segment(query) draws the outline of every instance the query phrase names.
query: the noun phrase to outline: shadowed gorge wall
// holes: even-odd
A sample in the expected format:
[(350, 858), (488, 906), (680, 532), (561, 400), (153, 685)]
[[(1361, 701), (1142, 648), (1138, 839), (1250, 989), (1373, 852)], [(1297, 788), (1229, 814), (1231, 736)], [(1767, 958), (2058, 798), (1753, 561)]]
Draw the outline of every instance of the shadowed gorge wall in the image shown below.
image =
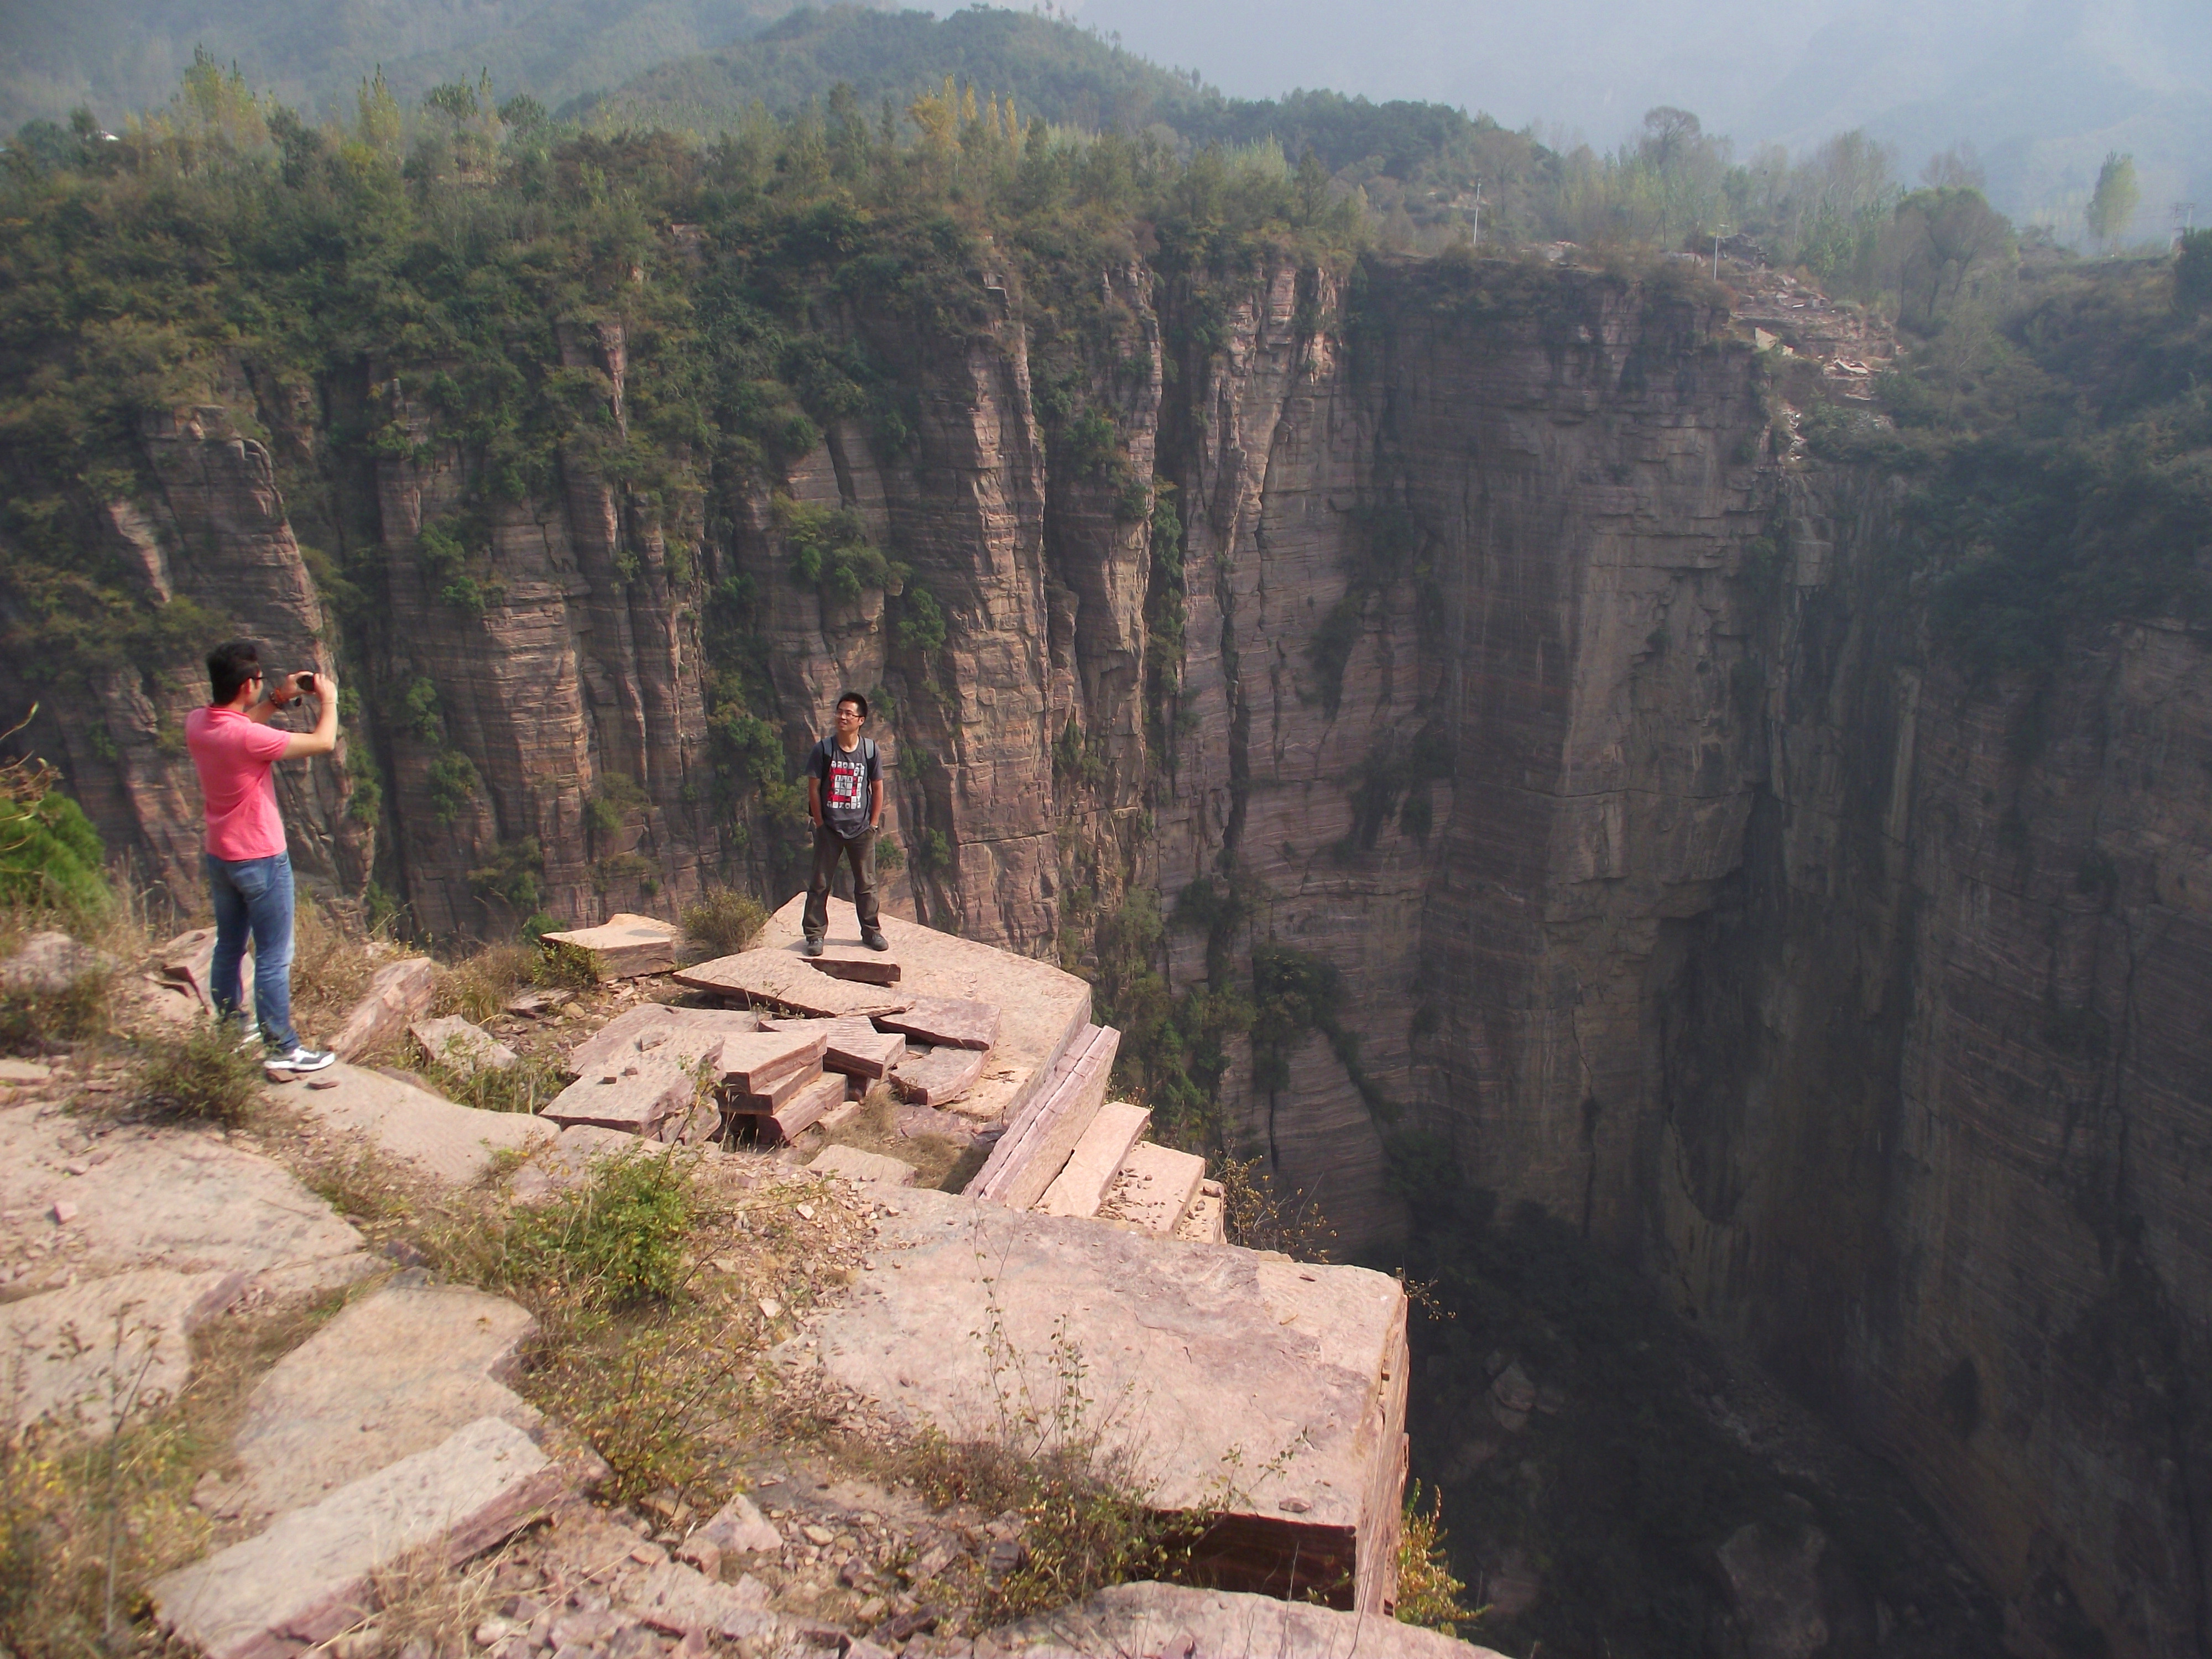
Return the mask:
[[(568, 441), (553, 486), (480, 513), (463, 489), (470, 456), (398, 363), (292, 393), (241, 364), (231, 400), (138, 432), (135, 483), (100, 499), (112, 562), (149, 592), (337, 672), (360, 701), (347, 740), (371, 759), (293, 774), (285, 805), (310, 876), (350, 894), (375, 879), (431, 934), (504, 933), (531, 912), (672, 911), (714, 880), (778, 890), (793, 883), (791, 771), (838, 689), (880, 692), (899, 908), (973, 937), (1084, 964), (1121, 938), (1158, 977), (1157, 1014), (1204, 1055), (1223, 1137), (1315, 1197), (1349, 1247), (1388, 1259), (1408, 1223), (1393, 1161), (1447, 1159), (1462, 1182), (1544, 1206), (1897, 1460), (2004, 1597), (2021, 1652), (2203, 1653), (2211, 1465), (2199, 1395), (2212, 1291), (2204, 1164), (2212, 1130), (2212, 670), (2182, 624), (2144, 617), (2072, 654), (2047, 692), (1972, 683), (1936, 650), (1899, 535), (1895, 481), (1809, 454), (1710, 285), (1495, 262), (1259, 264), (1227, 278), (1123, 259), (1070, 276), (1081, 326), (1040, 324), (1048, 297), (986, 248), (951, 309), (930, 317), (824, 296), (820, 326), (899, 389), (898, 422), (850, 410), (738, 477), (680, 448), (650, 489), (617, 448)], [(48, 707), (34, 730), (108, 840), (189, 894), (197, 796), (173, 733), (197, 688), (187, 629), (158, 661), (118, 663), (89, 719)], [(625, 441), (651, 357), (615, 311), (559, 335), (556, 367)], [(705, 283), (716, 254), (677, 241), (638, 284)], [(393, 434), (368, 462), (330, 444), (347, 420)], [(0, 692), (19, 707), (39, 688), (11, 662)]]

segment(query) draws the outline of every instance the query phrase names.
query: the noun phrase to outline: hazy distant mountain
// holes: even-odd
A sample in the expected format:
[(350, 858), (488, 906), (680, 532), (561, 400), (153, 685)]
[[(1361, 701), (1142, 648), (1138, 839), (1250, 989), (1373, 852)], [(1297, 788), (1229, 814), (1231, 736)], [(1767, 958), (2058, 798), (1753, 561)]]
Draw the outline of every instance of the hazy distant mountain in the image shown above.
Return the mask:
[(111, 125), (170, 97), (198, 44), (226, 63), (235, 61), (253, 82), (311, 112), (349, 107), (355, 88), (380, 64), (402, 97), (489, 69), (501, 95), (526, 90), (550, 105), (591, 88), (613, 87), (653, 63), (732, 42), (790, 9), (790, 0), (0, 0), (0, 131), (34, 116), (58, 117), (82, 102)]

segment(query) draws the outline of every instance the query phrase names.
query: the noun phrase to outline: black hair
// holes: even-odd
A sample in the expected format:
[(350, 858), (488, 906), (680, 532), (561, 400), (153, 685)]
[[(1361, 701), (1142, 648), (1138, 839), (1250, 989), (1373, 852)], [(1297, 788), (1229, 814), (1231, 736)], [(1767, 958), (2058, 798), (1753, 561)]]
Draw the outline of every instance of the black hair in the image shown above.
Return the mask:
[(260, 672), (258, 645), (252, 640), (240, 639), (223, 643), (210, 652), (206, 659), (214, 705), (228, 703), (242, 686)]
[(869, 704), (865, 696), (856, 691), (848, 690), (840, 693), (834, 706), (841, 706), (848, 702), (856, 705), (864, 722), (869, 714)]

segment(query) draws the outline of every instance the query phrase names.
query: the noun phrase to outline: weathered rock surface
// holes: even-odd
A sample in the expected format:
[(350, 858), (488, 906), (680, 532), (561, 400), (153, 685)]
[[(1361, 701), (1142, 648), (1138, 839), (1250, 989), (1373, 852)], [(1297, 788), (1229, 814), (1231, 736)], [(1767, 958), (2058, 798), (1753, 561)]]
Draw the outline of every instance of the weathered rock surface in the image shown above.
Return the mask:
[(1145, 1231), (1158, 1233), (1176, 1233), (1193, 1210), (1204, 1179), (1204, 1158), (1149, 1143), (1141, 1143), (1130, 1148), (1101, 1200), (1097, 1213), (1107, 1218), (1125, 1221)]
[(761, 1028), (760, 1016), (750, 1011), (686, 1008), (646, 1004), (624, 1011), (568, 1052), (562, 1065), (568, 1075), (580, 1078), (611, 1066), (617, 1070), (640, 1054), (652, 1053), (688, 1065), (719, 1050), (725, 1037), (751, 1033)]
[(641, 914), (617, 913), (599, 927), (548, 933), (544, 937), (557, 945), (566, 945), (591, 952), (605, 977), (614, 979), (632, 978), (665, 972), (673, 966), (683, 939), (682, 930), (674, 925)]
[(344, 1061), (395, 1045), (411, 1023), (425, 1015), (435, 997), (437, 965), (428, 957), (410, 957), (384, 964), (375, 970), (369, 990), (326, 1045)]
[(418, 1551), (435, 1552), (449, 1563), (464, 1560), (526, 1524), (563, 1489), (563, 1478), (528, 1437), (507, 1422), (490, 1417), (469, 1425), (435, 1445), (334, 1491), (316, 1504), (285, 1514), (262, 1533), (155, 1582), (150, 1596), (161, 1625), (214, 1659), (283, 1659), (339, 1633), (370, 1609), (370, 1576), (380, 1567)]
[(939, 1109), (967, 1097), (984, 1073), (987, 1057), (981, 1051), (946, 1047), (932, 1048), (908, 1048), (889, 1074), (890, 1085), (901, 1099)]
[(1097, 1659), (1097, 1656), (1249, 1656), (1267, 1659), (1504, 1659), (1492, 1650), (1395, 1621), (1250, 1595), (1140, 1582), (1109, 1588), (1082, 1603), (986, 1633), (975, 1643), (976, 1659)]
[(539, 1118), (562, 1129), (586, 1127), (619, 1131), (648, 1139), (662, 1139), (664, 1128), (679, 1127), (687, 1120), (699, 1092), (699, 1080), (688, 1066), (657, 1053), (646, 1053), (623, 1063), (617, 1070), (595, 1066), (540, 1109)]
[(244, 1482), (234, 1500), (239, 1510), (256, 1517), (319, 1503), (329, 1491), (441, 1443), (479, 1419), (496, 1418), (526, 1431), (535, 1431), (540, 1414), (505, 1385), (536, 1325), (528, 1312), (506, 1299), (460, 1286), (397, 1284), (356, 1302), (282, 1359), (255, 1385), (233, 1441)]
[(237, 1299), (247, 1287), (249, 1275), (240, 1271), (210, 1270), (191, 1273), (138, 1268), (0, 1305), (0, 1345), (7, 1353), (0, 1376), (0, 1422), (20, 1425), (45, 1417), (100, 1437), (174, 1400), (191, 1376), (191, 1333)]
[(882, 1182), (888, 1185), (903, 1187), (913, 1185), (916, 1172), (915, 1166), (896, 1158), (840, 1145), (827, 1146), (810, 1161), (809, 1169), (818, 1173), (842, 1175), (852, 1179)]
[(410, 1034), (425, 1056), (448, 1065), (466, 1076), (480, 1070), (506, 1071), (520, 1062), (518, 1052), (464, 1018), (451, 1016), (435, 1019), (417, 1021), (410, 1027)]
[(856, 1018), (817, 1022), (780, 1017), (763, 1018), (763, 1030), (786, 1031), (818, 1029), (826, 1041), (821, 1061), (825, 1067), (848, 1075), (881, 1080), (902, 1055), (907, 1040), (898, 1032), (880, 1031), (870, 1020)]
[(1035, 1206), (1043, 1213), (1088, 1217), (1097, 1212), (1106, 1191), (1133, 1149), (1151, 1124), (1151, 1112), (1127, 1102), (1109, 1102), (1103, 1104), (1077, 1143), (1066, 1164)]
[(339, 1062), (314, 1077), (315, 1089), (288, 1088), (282, 1098), (327, 1128), (359, 1139), (382, 1155), (405, 1162), (421, 1175), (445, 1186), (464, 1185), (484, 1175), (500, 1152), (518, 1152), (551, 1139), (556, 1128), (528, 1115), (492, 1112), (465, 1107), (384, 1073)]
[(51, 994), (63, 993), (78, 981), (107, 970), (113, 963), (102, 953), (57, 930), (31, 933), (9, 956), (0, 959), (0, 990)]
[(744, 952), (688, 966), (673, 973), (674, 981), (685, 987), (765, 1006), (791, 1009), (801, 1014), (822, 1017), (866, 1016), (891, 1012), (907, 1006), (911, 998), (813, 973), (804, 959), (790, 949), (757, 946)]
[[(150, 1267), (181, 1273), (244, 1272), (253, 1289), (278, 1294), (326, 1288), (350, 1282), (373, 1266), (360, 1234), (275, 1161), (227, 1144), (215, 1134), (171, 1129), (119, 1128), (102, 1138), (99, 1163), (76, 1158), (62, 1145), (66, 1120), (40, 1116), (36, 1107), (0, 1105), (0, 1230), (10, 1244), (66, 1243), (64, 1250), (39, 1258), (90, 1279)], [(52, 1219), (57, 1203), (70, 1206), (65, 1226)], [(35, 1268), (22, 1283), (35, 1286), (44, 1275)]]
[(902, 978), (902, 968), (894, 957), (861, 946), (828, 943), (820, 956), (805, 958), (816, 971), (850, 981), (880, 986), (897, 985)]

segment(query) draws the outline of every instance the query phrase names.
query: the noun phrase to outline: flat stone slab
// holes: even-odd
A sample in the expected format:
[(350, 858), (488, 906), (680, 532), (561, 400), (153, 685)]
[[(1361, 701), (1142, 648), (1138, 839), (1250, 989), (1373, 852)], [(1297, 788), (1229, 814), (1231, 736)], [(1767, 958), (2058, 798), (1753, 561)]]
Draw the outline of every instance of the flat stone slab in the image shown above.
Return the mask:
[(123, 1420), (146, 1414), (175, 1398), (191, 1376), (191, 1334), (197, 1326), (236, 1301), (248, 1285), (248, 1273), (216, 1270), (189, 1273), (141, 1268), (0, 1304), (0, 1340), (6, 1343), (5, 1371), (0, 1373), (0, 1422), (15, 1426), (45, 1418), (104, 1438)]
[(1174, 1225), (1174, 1236), (1183, 1240), (1210, 1244), (1220, 1244), (1226, 1242), (1226, 1201), (1220, 1191), (1206, 1189), (1218, 1187), (1218, 1183), (1205, 1182), (1183, 1218)]
[[(985, 1004), (1000, 1010), (1000, 1024), (986, 1072), (963, 1103), (963, 1111), (985, 1122), (1008, 1117), (1027, 1102), (1065, 1048), (1091, 1020), (1091, 988), (1086, 981), (1042, 962), (888, 915), (880, 921), (893, 957), (902, 964), (901, 1006), (909, 1012), (922, 998)], [(763, 947), (786, 947), (800, 938), (803, 893), (777, 910), (757, 942)], [(827, 937), (834, 942), (858, 940), (857, 917), (848, 902), (830, 900)], [(806, 1012), (837, 1012), (865, 1011), (823, 1009)], [(884, 1019), (884, 1029), (899, 1029)]]
[(826, 943), (821, 956), (801, 958), (815, 970), (837, 979), (877, 986), (888, 986), (900, 983), (902, 970), (899, 963), (889, 953), (872, 951), (864, 946)]
[(1150, 1583), (1112, 1586), (1077, 1606), (1061, 1608), (981, 1636), (975, 1644), (975, 1659), (1092, 1659), (1098, 1655), (1190, 1656), (1190, 1659), (1226, 1659), (1230, 1656), (1265, 1656), (1265, 1659), (1504, 1659), (1498, 1651), (1392, 1620), (1250, 1595)]
[(598, 960), (602, 974), (608, 978), (629, 978), (665, 972), (673, 967), (683, 939), (682, 929), (676, 925), (634, 913), (618, 913), (599, 927), (544, 933), (544, 939), (590, 951)]
[(410, 1027), (410, 1033), (426, 1057), (449, 1066), (465, 1076), (480, 1070), (507, 1071), (520, 1062), (517, 1052), (468, 1020), (456, 1016), (418, 1021)]
[(738, 1492), (689, 1539), (711, 1544), (721, 1556), (780, 1552), (783, 1538), (773, 1524), (768, 1522), (750, 1497)]
[(622, 1593), (622, 1604), (653, 1628), (667, 1635), (683, 1635), (696, 1630), (731, 1641), (760, 1638), (781, 1631), (781, 1621), (764, 1608), (764, 1598), (755, 1593), (759, 1587), (731, 1586), (712, 1580), (691, 1567), (665, 1560), (653, 1566), (641, 1581), (628, 1587)]
[(155, 1581), (150, 1595), (161, 1626), (215, 1659), (290, 1659), (305, 1647), (325, 1642), (361, 1619), (371, 1607), (371, 1576), (378, 1570), (417, 1551), (431, 1551), (451, 1565), (465, 1560), (528, 1522), (563, 1490), (563, 1477), (526, 1434), (504, 1420), (486, 1417), (453, 1433), (431, 1449), (414, 1454), (337, 1490), (313, 1506), (287, 1513), (260, 1534)]
[(818, 1072), (828, 1041), (823, 1030), (801, 1026), (799, 1030), (767, 1030), (726, 1040), (720, 1053), (720, 1080), (726, 1087), (740, 1092), (763, 1093), (794, 1074)]
[(1081, 1136), (1067, 1162), (1035, 1206), (1046, 1214), (1088, 1217), (1097, 1213), (1107, 1189), (1152, 1121), (1149, 1110), (1128, 1102), (1109, 1102), (1103, 1104)]
[(1096, 1212), (1103, 1218), (1120, 1220), (1152, 1233), (1174, 1233), (1190, 1212), (1204, 1181), (1204, 1158), (1148, 1142), (1131, 1147)]
[(261, 1516), (319, 1502), (329, 1492), (408, 1455), (429, 1449), (480, 1418), (496, 1418), (526, 1431), (535, 1431), (541, 1414), (505, 1385), (536, 1325), (528, 1311), (504, 1298), (461, 1286), (394, 1284), (351, 1305), (276, 1364), (254, 1388), (233, 1443), (244, 1474), (235, 1505), (241, 1512)]
[(767, 1146), (787, 1144), (844, 1101), (847, 1080), (840, 1074), (827, 1073), (819, 1075), (769, 1113), (746, 1110), (745, 1104), (752, 1097), (739, 1097), (731, 1108), (733, 1114), (751, 1122), (758, 1144)]
[(46, 931), (29, 935), (14, 953), (0, 960), (0, 989), (52, 994), (64, 990), (79, 980), (106, 970), (114, 965), (111, 957), (59, 931)]
[(985, 1069), (986, 1054), (975, 1049), (945, 1047), (923, 1049), (908, 1049), (890, 1073), (890, 1085), (902, 1100), (937, 1108), (966, 1097), (975, 1087)]
[(447, 1188), (466, 1185), (488, 1173), (498, 1152), (523, 1152), (551, 1138), (552, 1129), (528, 1114), (490, 1112), (462, 1106), (385, 1073), (340, 1062), (310, 1079), (320, 1088), (288, 1087), (283, 1098), (330, 1128), (364, 1139), (383, 1155), (404, 1161), (425, 1176)]
[(50, 1079), (52, 1068), (44, 1063), (13, 1059), (0, 1059), (0, 1086), (41, 1084)]
[(677, 983), (722, 997), (822, 1017), (867, 1016), (895, 1012), (907, 1006), (912, 999), (885, 989), (852, 983), (813, 972), (788, 945), (777, 948), (759, 948), (685, 967), (672, 975)]
[(1035, 1206), (1060, 1172), (1103, 1103), (1121, 1036), (1115, 1029), (1090, 1026), (1072, 1043), (1046, 1079), (1045, 1085), (1010, 1122), (985, 1163), (964, 1191), (1022, 1210)]
[(760, 1029), (760, 1015), (747, 1010), (694, 1009), (645, 1004), (623, 1012), (568, 1052), (562, 1066), (570, 1076), (581, 1077), (620, 1060), (625, 1063), (641, 1054), (653, 1053), (689, 1064), (718, 1051), (724, 1038), (751, 1033)]
[(997, 1006), (978, 1001), (939, 998), (918, 998), (908, 1008), (895, 1015), (881, 1017), (876, 1022), (882, 1029), (896, 1031), (920, 1043), (988, 1050), (997, 1045), (1003, 1021)]
[(562, 1128), (585, 1126), (619, 1131), (650, 1139), (659, 1139), (663, 1126), (687, 1119), (700, 1088), (696, 1073), (675, 1059), (646, 1053), (623, 1063), (618, 1070), (596, 1066), (540, 1109), (540, 1119)]
[(830, 1146), (817, 1155), (807, 1166), (813, 1172), (843, 1176), (854, 1180), (872, 1181), (899, 1187), (911, 1187), (916, 1173), (915, 1167), (896, 1158), (843, 1146)]
[(436, 993), (437, 965), (428, 957), (412, 957), (386, 963), (375, 969), (368, 993), (356, 1006), (327, 1046), (343, 1060), (350, 1060), (396, 1042), (410, 1024), (427, 1014)]
[[(918, 1188), (878, 1194), (884, 1214), (872, 1265), (862, 1266), (847, 1298), (814, 1318), (812, 1354), (787, 1344), (778, 1356), (793, 1366), (810, 1364), (896, 1419), (962, 1440), (994, 1435), (1015, 1382), (994, 1341), (1009, 1346), (1030, 1393), (1027, 1406), (1048, 1421), (1058, 1403), (1052, 1354), (1070, 1344), (1085, 1357), (1084, 1393), (1113, 1407), (1096, 1424), (1109, 1449), (1129, 1454), (1154, 1504), (1169, 1511), (1224, 1508), (1231, 1577), (1249, 1588), (1318, 1589), (1356, 1571), (1360, 1607), (1380, 1609), (1402, 1500), (1406, 1300), (1395, 1279), (1360, 1267), (1304, 1264), (1232, 1247), (1199, 1245)], [(1296, 1586), (1279, 1583), (1294, 1556), (1299, 1563)]]
[[(361, 1235), (282, 1165), (203, 1131), (134, 1127), (116, 1129), (101, 1139), (96, 1164), (64, 1149), (61, 1138), (71, 1123), (58, 1115), (41, 1120), (34, 1105), (0, 1106), (0, 1232), (11, 1249), (66, 1235), (70, 1245), (45, 1259), (89, 1279), (152, 1266), (179, 1273), (242, 1272), (254, 1289), (270, 1293), (312, 1291), (349, 1283), (373, 1267)], [(58, 1202), (72, 1207), (64, 1230), (52, 1219)]]
[(872, 1021), (857, 1017), (823, 1020), (775, 1016), (762, 1018), (763, 1030), (819, 1032), (826, 1040), (822, 1059), (823, 1068), (870, 1079), (885, 1078), (906, 1051), (906, 1039), (901, 1033), (879, 1031)]

